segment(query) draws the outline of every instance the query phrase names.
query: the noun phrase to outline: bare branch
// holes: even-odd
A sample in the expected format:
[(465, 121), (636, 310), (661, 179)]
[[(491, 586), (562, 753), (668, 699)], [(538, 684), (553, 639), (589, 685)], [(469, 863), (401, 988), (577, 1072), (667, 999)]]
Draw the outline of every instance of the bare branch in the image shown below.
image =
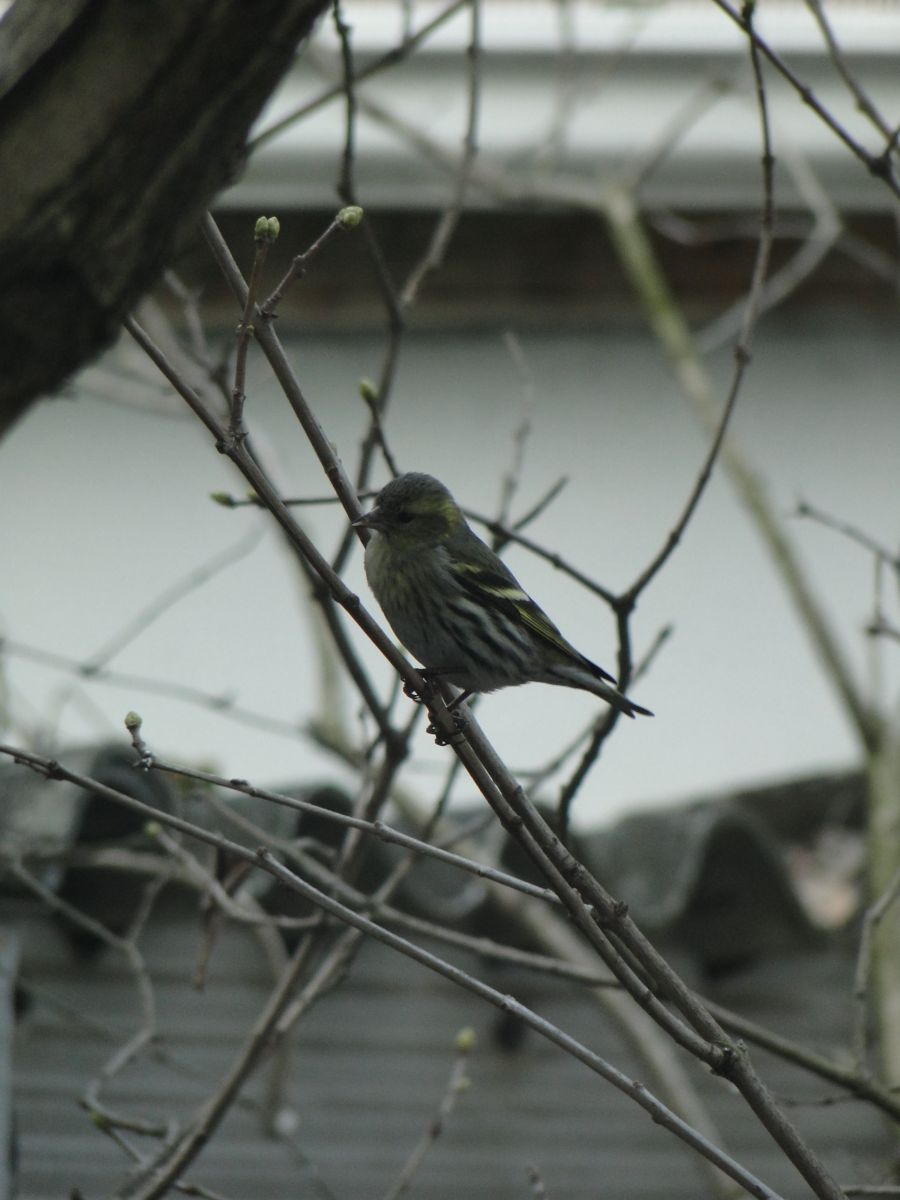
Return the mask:
[(313, 735), (304, 730), (302, 724), (242, 707), (231, 696), (206, 692), (191, 685), (95, 666), (77, 659), (6, 638), (0, 637), (0, 652), (41, 664), (96, 683), (136, 690), (141, 694), (146, 693), (161, 695), (211, 711), (251, 728), (295, 739), (299, 736)]
[[(101, 1103), (99, 1094), (102, 1086), (113, 1078), (148, 1046), (156, 1034), (157, 1020), (155, 991), (147, 966), (132, 937), (120, 937), (50, 889), (27, 869), (19, 859), (14, 857), (5, 864), (13, 875), (48, 907), (110, 948), (123, 955), (134, 978), (139, 1001), (140, 1023), (134, 1034), (109, 1057), (96, 1077), (88, 1083), (81, 1102), (95, 1117), (98, 1125), (105, 1132), (127, 1129), (146, 1136), (164, 1136), (167, 1127), (159, 1123), (115, 1113)], [(147, 896), (150, 903), (157, 891), (155, 884)]]
[(896, 196), (900, 197), (900, 185), (893, 167), (892, 157), (896, 149), (895, 138), (891, 137), (882, 153), (874, 156), (851, 135), (830, 111), (818, 99), (810, 87), (804, 83), (781, 57), (755, 29), (752, 23), (753, 5), (744, 5), (740, 13), (732, 7), (728, 0), (711, 0), (714, 4), (732, 20), (748, 37), (753, 45), (794, 89), (800, 98), (868, 170), (871, 174), (885, 183)]
[(830, 22), (820, 0), (806, 0), (807, 5), (821, 31), (833, 63), (849, 92), (853, 96), (857, 107), (890, 144), (896, 138), (896, 127), (891, 127), (878, 110), (871, 98), (850, 69), (842, 49), (835, 35)]
[(278, 236), (279, 224), (277, 218), (260, 217), (255, 224), (254, 239), (256, 247), (246, 298), (237, 331), (234, 376), (230, 399), (230, 417), (229, 434), (233, 440), (244, 440), (247, 436), (243, 418), (245, 398), (246, 363), (250, 340), (254, 332), (253, 321), (265, 263), (269, 249)]
[(471, 1029), (463, 1029), (456, 1036), (456, 1051), (443, 1096), (437, 1109), (422, 1137), (406, 1161), (394, 1185), (385, 1193), (384, 1200), (394, 1200), (408, 1192), (429, 1151), (443, 1132), (460, 1096), (470, 1086), (466, 1073), (469, 1055), (475, 1045), (475, 1035)]
[[(640, 594), (662, 568), (678, 544), (702, 496), (718, 458), (751, 355), (752, 338), (767, 275), (772, 246), (774, 218), (773, 185), (773, 155), (766, 97), (757, 48), (751, 39), (750, 47), (761, 133), (762, 153), (762, 192), (760, 214), (760, 233), (749, 292), (745, 304), (739, 337), (734, 350), (735, 368), (729, 393), (710, 448), (681, 517), (658, 555), (619, 600), (626, 612), (632, 608)], [(745, 11), (745, 19), (752, 30), (752, 7), (748, 5)]]
[(470, 33), (466, 53), (468, 82), (467, 91), (467, 116), (462, 158), (455, 176), (454, 192), (449, 205), (438, 222), (425, 253), (409, 275), (400, 297), (401, 306), (405, 311), (413, 305), (425, 276), (441, 265), (462, 213), (477, 148), (477, 135), (480, 99), (481, 16), (480, 11), (481, 0), (468, 0), (470, 11)]
[[(454, 17), (458, 12), (469, 4), (471, 0), (454, 0), (424, 25), (418, 32), (404, 37), (399, 44), (357, 71), (353, 80), (358, 84), (408, 57), (437, 30)], [(312, 100), (297, 107), (259, 133), (250, 143), (249, 150), (255, 150), (324, 105), (342, 96), (346, 92), (343, 81), (334, 84)]]
[(341, 210), (308, 249), (294, 257), (288, 270), (274, 290), (261, 306), (262, 315), (269, 320), (273, 316), (287, 289), (295, 281), (302, 279), (314, 258), (319, 254), (338, 232), (351, 230), (357, 226), (363, 215), (362, 208), (352, 206)]
[(874, 942), (879, 926), (890, 910), (900, 899), (900, 868), (898, 868), (882, 895), (868, 908), (863, 918), (853, 989), (853, 996), (856, 1012), (853, 1028), (853, 1044), (857, 1072), (865, 1077), (869, 1074), (869, 1010), (871, 994), (870, 988), (874, 955)]
[(844, 521), (801, 499), (796, 504), (795, 516), (810, 519), (846, 537), (868, 551), (895, 572), (900, 579), (900, 554), (890, 550), (874, 538), (851, 523)]

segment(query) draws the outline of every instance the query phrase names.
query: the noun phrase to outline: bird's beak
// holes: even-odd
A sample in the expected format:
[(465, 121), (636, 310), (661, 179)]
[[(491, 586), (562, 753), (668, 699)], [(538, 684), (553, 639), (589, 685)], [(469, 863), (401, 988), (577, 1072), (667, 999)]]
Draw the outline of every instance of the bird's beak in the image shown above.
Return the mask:
[(380, 511), (376, 505), (370, 511), (351, 523), (353, 528), (362, 528), (377, 529), (380, 525)]

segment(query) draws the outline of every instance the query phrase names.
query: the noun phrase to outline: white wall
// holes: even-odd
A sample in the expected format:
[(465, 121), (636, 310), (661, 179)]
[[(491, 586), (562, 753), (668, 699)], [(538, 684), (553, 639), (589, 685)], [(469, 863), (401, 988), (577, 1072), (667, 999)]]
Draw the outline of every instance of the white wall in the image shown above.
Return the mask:
[[(230, 694), (248, 708), (302, 724), (317, 713), (318, 678), (310, 613), (299, 601), (304, 589), (264, 515), (218, 508), (206, 498), (213, 489), (244, 490), (197, 423), (168, 398), (160, 405), (155, 377), (126, 345), (104, 365), (85, 374), (74, 397), (43, 403), (0, 446), (0, 632), (18, 642), (87, 660), (146, 603), (205, 561), (258, 528), (261, 544), (153, 624), (110, 663), (114, 668)], [(676, 633), (634, 695), (658, 713), (654, 721), (622, 722), (581, 796), (578, 817), (594, 821), (640, 802), (667, 800), (855, 761), (855, 741), (756, 537), (723, 478), (716, 477), (676, 556), (642, 601), (633, 624), (638, 654), (669, 621)], [(524, 510), (563, 473), (571, 477), (567, 489), (530, 532), (609, 587), (624, 588), (663, 542), (693, 482), (707, 443), (645, 336), (583, 334), (522, 336), (537, 393), (518, 509)], [(825, 325), (764, 324), (733, 426), (787, 517), (799, 495), (852, 521), (889, 545), (897, 541), (900, 349), (893, 328), (844, 311)], [(409, 336), (387, 427), (401, 466), (435, 472), (471, 507), (493, 511), (523, 413), (521, 383), (498, 335)], [(306, 741), (261, 732), (192, 705), (125, 687), (79, 681), (10, 653), (3, 663), (12, 733), (53, 729), (59, 743), (117, 735), (129, 707), (142, 712), (150, 746), (174, 758), (207, 761), (224, 774), (269, 783), (341, 773), (332, 759)], [(380, 340), (350, 335), (297, 342), (292, 350), (305, 391), (351, 472), (365, 420), (356, 381), (378, 371)], [(512, 767), (539, 765), (598, 711), (592, 696), (534, 685), (482, 700), (478, 716)], [(834, 533), (794, 520), (790, 526), (861, 681), (868, 671), (870, 648), (861, 630), (870, 613), (873, 571), (867, 556)], [(514, 548), (507, 557), (522, 581), (581, 650), (614, 670), (614, 624), (605, 608), (550, 566)], [(247, 409), (261, 449), (288, 494), (325, 495), (325, 481), (292, 416), (255, 358)], [(423, 793), (437, 789), (448, 755), (419, 733), (416, 744)], [(343, 521), (336, 511), (313, 509), (306, 522), (327, 549), (335, 544)], [(884, 646), (884, 694), (896, 698), (898, 650)], [(390, 674), (354, 631), (353, 637), (385, 687)], [(371, 605), (357, 554), (348, 579)], [(358, 709), (350, 696), (346, 720), (355, 729)], [(714, 368), (724, 382), (730, 367), (724, 354)]]

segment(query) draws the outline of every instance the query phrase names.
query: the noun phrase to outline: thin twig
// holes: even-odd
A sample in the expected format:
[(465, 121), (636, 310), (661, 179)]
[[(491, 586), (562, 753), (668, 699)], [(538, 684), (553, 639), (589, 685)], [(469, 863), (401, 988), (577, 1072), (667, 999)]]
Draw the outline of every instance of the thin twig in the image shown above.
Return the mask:
[(290, 998), (305, 966), (313, 941), (309, 934), (298, 945), (237, 1055), (216, 1090), (195, 1113), (185, 1130), (177, 1139), (161, 1148), (158, 1154), (141, 1165), (139, 1172), (125, 1183), (115, 1195), (130, 1200), (154, 1200), (163, 1195), (206, 1143), (236, 1098), (240, 1087), (271, 1045), (271, 1033)]
[(868, 1066), (870, 1045), (869, 1030), (870, 983), (875, 952), (875, 939), (880, 924), (892, 906), (900, 900), (900, 868), (898, 868), (882, 894), (865, 912), (862, 922), (853, 987), (853, 996), (855, 1015), (852, 1027), (852, 1041), (856, 1070), (861, 1075), (866, 1076), (870, 1074)]
[(71, 657), (13, 640), (0, 637), (0, 652), (38, 663), (96, 683), (124, 688), (141, 693), (161, 695), (217, 713), (242, 725), (296, 740), (298, 736), (313, 736), (299, 723), (242, 707), (230, 696), (206, 692), (189, 684), (105, 668), (98, 668)]
[[(469, 4), (470, 0), (453, 0), (450, 4), (429, 21), (417, 32), (402, 39), (400, 43), (356, 72), (355, 83), (360, 83), (408, 57), (426, 40), (465, 7)], [(252, 153), (260, 147), (300, 121), (319, 108), (345, 94), (343, 81), (330, 86), (310, 101), (298, 106), (256, 135), (248, 144), (248, 152)]]
[[(407, 311), (412, 307), (425, 277), (441, 265), (462, 211), (472, 163), (477, 152), (477, 129), (480, 88), (480, 0), (464, 0), (471, 8), (471, 34), (467, 52), (468, 68), (468, 112), (461, 165), (455, 175), (454, 193), (447, 208), (438, 221), (423, 255), (413, 266), (402, 289), (398, 292), (392, 281), (378, 244), (369, 228), (370, 248), (388, 318), (388, 335), (378, 386), (364, 380), (359, 392), (370, 411), (370, 425), (363, 442), (357, 474), (357, 487), (362, 488), (367, 481), (373, 448), (380, 448), (391, 475), (399, 475), (399, 466), (387, 442), (383, 424), (383, 419), (394, 375)], [(347, 29), (338, 25), (341, 46), (343, 74), (341, 87), (347, 96), (347, 132), (345, 144), (345, 169), (342, 177), (348, 186), (351, 179), (350, 166), (352, 162), (350, 112), (356, 110), (355, 84), (365, 73), (355, 73)], [(340, 573), (352, 542), (348, 534), (343, 540), (333, 563), (334, 569)]]
[[(717, 461), (751, 356), (752, 340), (770, 260), (774, 227), (773, 154), (766, 96), (756, 44), (751, 40), (750, 51), (756, 90), (762, 148), (762, 189), (759, 237), (749, 291), (745, 302), (740, 332), (734, 349), (735, 367), (729, 392), (713, 440), (682, 514), (658, 555), (619, 599), (626, 611), (633, 607), (641, 593), (661, 569), (676, 548), (705, 490)], [(747, 14), (748, 25), (751, 19)]]
[(369, 379), (365, 379), (360, 382), (359, 393), (368, 410), (370, 423), (366, 439), (377, 445), (381, 452), (392, 478), (401, 474), (399, 465), (389, 445), (382, 420), (384, 404), (384, 398), (382, 393)]
[(469, 1088), (469, 1080), (466, 1074), (469, 1056), (475, 1044), (475, 1035), (471, 1029), (463, 1029), (456, 1036), (456, 1052), (441, 1101), (422, 1136), (404, 1164), (395, 1182), (384, 1194), (384, 1200), (394, 1200), (408, 1192), (428, 1153), (443, 1132), (461, 1094)]
[(529, 1164), (526, 1169), (527, 1174), (532, 1194), (537, 1200), (549, 1200), (548, 1194), (545, 1186), (543, 1178), (538, 1168), (534, 1164)]
[[(843, 230), (841, 218), (828, 194), (801, 153), (789, 145), (782, 147), (779, 160), (786, 168), (800, 195), (813, 214), (813, 225), (800, 240), (799, 247), (779, 266), (770, 272), (758, 300), (757, 316), (769, 312), (789, 297), (809, 278), (839, 241)], [(740, 334), (746, 300), (742, 298), (726, 309), (696, 334), (696, 346), (701, 353), (709, 353)], [(779, 234), (783, 241), (785, 235), (783, 224), (779, 219)]]
[[(210, 499), (222, 507), (229, 509), (235, 509), (249, 507), (260, 509), (264, 509), (265, 505), (259, 497), (252, 493), (242, 497), (235, 497), (230, 493), (218, 491), (210, 494)], [(332, 507), (340, 502), (334, 494), (326, 496), (300, 497), (283, 497), (283, 503), (288, 507)]]
[(871, 98), (850, 69), (842, 48), (835, 35), (824, 8), (819, 0), (806, 0), (806, 4), (818, 25), (828, 48), (828, 52), (837, 71), (856, 103), (857, 109), (866, 116), (878, 132), (890, 143), (896, 137), (896, 127), (891, 127), (879, 111)]
[(227, 568), (242, 560), (257, 548), (265, 536), (265, 530), (255, 529), (224, 550), (212, 556), (158, 593), (94, 652), (86, 656), (81, 666), (81, 675), (91, 677), (184, 599), (200, 589)]
[(900, 577), (900, 554), (890, 550), (870, 535), (856, 526), (824, 511), (801, 499), (796, 503), (795, 516), (810, 519), (842, 535), (868, 551), (891, 569)]
[(516, 519), (512, 527), (514, 533), (519, 533), (540, 516), (559, 495), (569, 482), (569, 477), (564, 475), (559, 478), (523, 515)]
[(872, 637), (885, 637), (894, 641), (900, 641), (900, 628), (887, 621), (884, 617), (880, 617), (871, 621), (866, 627), (865, 632)]
[(481, 31), (480, 0), (468, 0), (470, 13), (470, 33), (465, 53), (467, 66), (467, 116), (463, 142), (462, 158), (455, 174), (455, 184), (451, 201), (437, 223), (426, 252), (410, 273), (400, 295), (402, 309), (408, 310), (414, 303), (424, 278), (442, 263), (448, 246), (461, 217), (477, 149), (477, 135), (480, 105), (481, 81), (480, 63), (481, 59)]
[(363, 215), (362, 209), (357, 206), (351, 206), (341, 209), (326, 228), (305, 251), (294, 257), (287, 271), (267, 299), (261, 304), (261, 313), (267, 320), (273, 316), (286, 291), (293, 282), (302, 279), (314, 258), (318, 255), (337, 233), (354, 229), (359, 223)]
[(245, 440), (247, 433), (243, 419), (243, 411), (246, 398), (245, 392), (247, 355), (251, 338), (255, 331), (253, 321), (265, 263), (269, 249), (278, 236), (279, 224), (277, 218), (260, 217), (257, 221), (254, 232), (255, 252), (243, 311), (237, 328), (234, 379), (230, 396), (230, 418), (229, 433), (234, 440)]
[(116, 1075), (153, 1040), (157, 1027), (156, 998), (152, 980), (143, 957), (132, 939), (116, 935), (105, 926), (54, 892), (28, 870), (19, 858), (14, 857), (6, 863), (7, 868), (25, 887), (39, 897), (46, 906), (124, 957), (134, 978), (139, 1001), (140, 1024), (135, 1031), (105, 1062), (97, 1075), (89, 1084), (81, 1101), (96, 1118), (98, 1126), (106, 1132), (127, 1129), (145, 1136), (165, 1136), (167, 1125), (117, 1113), (102, 1105), (99, 1098), (100, 1087)]
[[(166, 762), (151, 754), (140, 741), (136, 741), (136, 749), (153, 769), (263, 800), (345, 827), (359, 830), (390, 844), (433, 858), (480, 878), (487, 879), (537, 899), (556, 904), (559, 900), (550, 889), (536, 885), (518, 877), (436, 846), (390, 827), (380, 820), (372, 822), (317, 805), (300, 798), (257, 787), (244, 780), (229, 779), (195, 769)], [(152, 820), (158, 815), (155, 809), (134, 799), (129, 805)], [(0, 752), (14, 757), (25, 753), (0, 744)], [(139, 727), (132, 729), (132, 737), (140, 737)], [(192, 832), (193, 827), (186, 827), (183, 832)]]
[[(520, 485), (526, 449), (532, 430), (532, 413), (534, 405), (534, 377), (529, 368), (519, 339), (512, 330), (507, 330), (503, 336), (504, 344), (520, 378), (522, 390), (521, 404), (522, 418), (512, 437), (512, 463), (502, 477), (500, 500), (495, 520), (497, 525), (502, 526), (510, 524), (511, 507), (516, 493)], [(492, 547), (496, 553), (500, 553), (505, 545), (499, 536), (494, 536)]]
[[(221, 423), (171, 365), (166, 357), (133, 318), (127, 318), (126, 327), (180, 394), (212, 435), (218, 447), (231, 458), (280, 525), (289, 543), (322, 581), (327, 591), (367, 633), (408, 684), (420, 694), (425, 685), (420, 677), (363, 607), (359, 599), (343, 582), (284, 505), (278, 493), (243, 443), (231, 441)], [(362, 515), (355, 492), (318, 423), (308, 408), (278, 340), (267, 325), (258, 330), (258, 337), (287, 395), (307, 428), (307, 435), (318, 450), (335, 489), (352, 520)], [(336, 622), (332, 631), (347, 668), (384, 737), (394, 736), (366, 671)], [(245, 286), (229, 253), (222, 242), (223, 264), (235, 271), (242, 290)], [(210, 220), (209, 234), (214, 244), (218, 245), (219, 232)], [(448, 714), (441, 718), (449, 735), (452, 731), (452, 718)]]
[(163, 282), (181, 306), (183, 321), (189, 337), (190, 351), (195, 361), (209, 374), (214, 368), (212, 358), (207, 341), (205, 329), (198, 302), (199, 292), (189, 288), (175, 271), (170, 268), (163, 273)]
[(612, 607), (616, 598), (613, 592), (596, 581), (555, 552), (547, 549), (534, 540), (519, 533), (513, 528), (498, 524), (494, 519), (465, 507), (463, 511), (468, 518), (482, 525), (493, 536), (520, 546), (547, 562), (562, 573), (577, 582), (586, 589), (599, 597)]
[(342, 67), (342, 87), (345, 107), (344, 140), (339, 177), (337, 183), (337, 192), (345, 204), (353, 205), (357, 203), (354, 179), (355, 167), (356, 123), (357, 104), (356, 99), (356, 76), (351, 41), (351, 28), (344, 18), (340, 0), (332, 0), (332, 18), (339, 42)]
[(900, 186), (891, 162), (891, 157), (895, 149), (895, 139), (891, 138), (882, 154), (873, 156), (861, 143), (857, 141), (818, 99), (810, 87), (804, 83), (781, 57), (756, 30), (752, 23), (753, 5), (744, 4), (739, 12), (726, 0), (711, 0), (715, 5), (747, 35), (753, 45), (794, 89), (800, 98), (868, 170), (873, 175), (884, 182), (896, 196), (900, 197)]
[[(281, 344), (270, 322), (260, 321), (257, 328), (256, 338), (266, 356), (283, 391), (321, 463), (329, 480), (351, 520), (361, 517), (356, 490), (336, 458), (333, 448), (307, 403)], [(224, 277), (240, 305), (246, 304), (247, 285), (214, 220), (208, 213), (203, 221), (203, 232)], [(163, 356), (150, 354), (153, 359), (213, 434), (217, 437), (222, 431), (197, 411), (193, 397), (186, 395), (181, 380), (174, 377)], [(133, 324), (126, 321), (126, 327), (134, 335)]]
[(687, 139), (696, 124), (729, 94), (734, 90), (735, 82), (716, 74), (699, 81), (695, 89), (687, 94), (682, 101), (673, 107), (648, 145), (639, 147), (638, 151), (624, 166), (620, 182), (635, 194), (640, 194), (646, 183), (674, 154), (683, 141)]

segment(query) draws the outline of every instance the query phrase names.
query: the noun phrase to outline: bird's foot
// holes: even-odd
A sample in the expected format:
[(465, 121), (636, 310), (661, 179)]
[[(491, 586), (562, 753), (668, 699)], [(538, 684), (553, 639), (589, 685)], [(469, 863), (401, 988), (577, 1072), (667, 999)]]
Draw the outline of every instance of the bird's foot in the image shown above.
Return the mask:
[(464, 714), (456, 711), (451, 712), (455, 729), (453, 733), (449, 734), (438, 728), (434, 721), (434, 714), (430, 713), (431, 720), (425, 731), (434, 737), (437, 746), (460, 745), (465, 739), (466, 719)]
[(425, 686), (421, 694), (413, 687), (409, 683), (404, 683), (402, 690), (405, 695), (416, 703), (425, 703), (428, 691), (433, 687), (435, 680), (434, 675), (425, 670), (420, 669), (419, 672)]

